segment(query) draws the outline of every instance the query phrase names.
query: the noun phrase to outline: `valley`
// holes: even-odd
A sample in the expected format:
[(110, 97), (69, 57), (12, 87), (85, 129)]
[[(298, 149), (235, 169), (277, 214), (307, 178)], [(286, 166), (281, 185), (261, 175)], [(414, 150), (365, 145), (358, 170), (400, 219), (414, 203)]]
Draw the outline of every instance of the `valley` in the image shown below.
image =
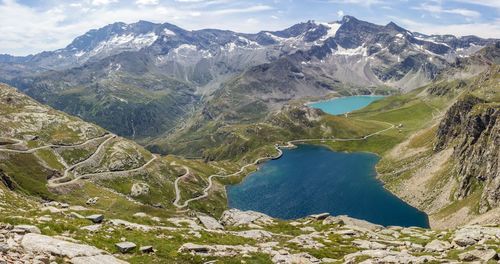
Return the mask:
[(407, 30), (392, 22), (381, 26), (346, 15), (339, 20), (327, 23), (308, 21), (278, 31), (263, 31), (252, 34), (216, 29), (187, 30), (168, 23), (140, 22), (128, 24), (119, 22), (86, 32), (61, 49), (25, 56), (0, 55), (0, 90), (0, 263), (280, 263), (434, 263), (467, 262), (496, 263), (500, 258), (500, 118), (500, 41), (472, 36), (427, 35)]

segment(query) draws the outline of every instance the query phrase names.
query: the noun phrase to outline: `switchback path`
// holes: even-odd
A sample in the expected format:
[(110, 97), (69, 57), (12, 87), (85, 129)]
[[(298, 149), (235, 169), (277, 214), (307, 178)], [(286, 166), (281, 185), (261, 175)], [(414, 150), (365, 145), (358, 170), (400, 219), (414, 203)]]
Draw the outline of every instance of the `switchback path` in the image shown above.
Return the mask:
[[(308, 142), (321, 141), (337, 141), (341, 142), (350, 141), (360, 141), (387, 131), (396, 128), (395, 124), (387, 123), (388, 122), (376, 121), (381, 123), (388, 124), (389, 127), (365, 136), (358, 138), (348, 138), (344, 139), (340, 138), (329, 138), (307, 139), (300, 139), (288, 141), (286, 145), (280, 145), (276, 144), (275, 148), (278, 152), (277, 156), (271, 157), (262, 157), (256, 160), (252, 163), (245, 165), (238, 171), (234, 173), (227, 175), (222, 175), (216, 174), (208, 176), (208, 186), (203, 190), (203, 194), (199, 196), (189, 199), (185, 201), (181, 204), (179, 204), (180, 197), (180, 193), (178, 185), (178, 181), (187, 174), (184, 175), (176, 179), (175, 183), (176, 199), (173, 204), (175, 206), (180, 209), (184, 208), (188, 206), (190, 202), (202, 199), (207, 197), (209, 191), (213, 185), (213, 178), (225, 178), (235, 176), (244, 172), (248, 167), (257, 165), (264, 161), (272, 159), (278, 159), (283, 155), (282, 148), (290, 148), (295, 146), (295, 144)], [(186, 167), (187, 171), (190, 170)]]
[[(91, 142), (106, 138), (89, 157), (70, 166), (63, 165), (66, 167), (62, 177), (51, 179), (48, 180), (47, 187), (58, 187), (72, 184), (82, 179), (88, 179), (92, 177), (96, 177), (110, 175), (132, 173), (144, 169), (157, 159), (159, 158), (155, 154), (151, 159), (140, 167), (128, 170), (99, 172), (97, 173), (91, 173), (80, 175), (72, 179), (69, 173), (73, 173), (76, 168), (88, 162), (98, 155), (108, 142), (116, 138), (118, 136), (107, 133), (102, 136), (88, 140), (79, 144), (71, 145), (65, 145), (51, 144), (26, 150), (22, 150), (8, 149), (0, 146), (0, 152), (20, 153), (27, 154), (32, 154), (41, 149), (64, 148), (73, 148), (85, 145)], [(16, 142), (8, 145), (18, 145), (24, 142), (17, 139), (7, 139)], [(62, 181), (69, 179), (71, 179), (64, 182)]]

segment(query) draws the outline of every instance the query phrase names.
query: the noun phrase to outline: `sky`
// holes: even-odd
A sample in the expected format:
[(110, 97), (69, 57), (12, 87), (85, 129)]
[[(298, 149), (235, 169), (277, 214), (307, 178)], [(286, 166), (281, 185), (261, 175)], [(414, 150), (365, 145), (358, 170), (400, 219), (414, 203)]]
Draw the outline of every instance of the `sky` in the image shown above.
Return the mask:
[(329, 22), (340, 20), (343, 15), (351, 15), (363, 20), (378, 24), (386, 24), (392, 21), (409, 30), (427, 34), (452, 34), (457, 36), (472, 35), (488, 38), (500, 38), (500, 0), (323, 0), (107, 0), (86, 0), (82, 1), (70, 0), (0, 0), (0, 54), (26, 55), (65, 47), (76, 37), (92, 29), (116, 22), (132, 23), (143, 20), (160, 23), (168, 22), (189, 30), (208, 28), (226, 29), (239, 32), (252, 33), (264, 30), (277, 30), (286, 28), (294, 24), (311, 20), (322, 22)]

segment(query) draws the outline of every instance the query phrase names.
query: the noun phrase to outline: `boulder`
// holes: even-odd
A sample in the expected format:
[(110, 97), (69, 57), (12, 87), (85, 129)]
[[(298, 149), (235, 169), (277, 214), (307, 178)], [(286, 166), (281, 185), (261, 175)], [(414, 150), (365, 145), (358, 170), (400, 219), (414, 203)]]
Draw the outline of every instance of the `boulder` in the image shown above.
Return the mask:
[(86, 202), (87, 205), (95, 205), (99, 199), (99, 197), (92, 197), (94, 198), (89, 198)]
[(332, 220), (329, 221), (334, 221), (334, 219), (338, 220), (339, 222), (344, 224), (345, 225), (360, 227), (366, 229), (373, 231), (383, 229), (383, 226), (379, 225), (363, 220), (352, 218), (348, 216), (344, 215), (334, 217), (330, 218), (331, 217), (327, 218)]
[(234, 233), (235, 235), (247, 238), (255, 239), (272, 238), (272, 233), (262, 230), (246, 230), (244, 231), (239, 231)]
[(150, 253), (154, 252), (154, 250), (152, 246), (143, 246), (139, 248), (139, 251), (143, 253)]
[(75, 212), (71, 212), (69, 216), (73, 218), (80, 219), (82, 219), (86, 218), (84, 216), (80, 214)]
[(430, 242), (424, 247), (426, 251), (435, 252), (442, 252), (447, 250), (451, 248), (451, 244), (449, 242), (445, 241), (438, 240), (434, 240)]
[(122, 253), (126, 253), (131, 251), (135, 249), (136, 248), (136, 244), (135, 243), (124, 241), (126, 242), (122, 242), (115, 244), (115, 245), (120, 252)]
[(95, 256), (77, 257), (70, 260), (70, 263), (75, 264), (126, 264), (129, 263), (118, 259), (113, 256), (109, 255), (97, 255)]
[(470, 251), (459, 254), (458, 256), (461, 261), (480, 261), (485, 263), (491, 260), (494, 260), (498, 258), (496, 251), (493, 249), (481, 250), (483, 249), (477, 249)]
[(197, 217), (198, 219), (201, 223), (206, 228), (210, 230), (221, 230), (225, 228), (214, 218), (210, 216), (203, 214), (197, 214)]
[(211, 246), (201, 245), (190, 243), (186, 243), (182, 245), (179, 250), (181, 252), (190, 252), (203, 253), (207, 253), (212, 250), (213, 250)]
[(327, 217), (331, 215), (328, 213), (321, 213), (319, 214), (314, 214), (309, 216), (309, 217), (314, 219), (317, 220), (323, 220), (327, 218)]
[(133, 197), (136, 197), (149, 194), (150, 190), (150, 188), (148, 184), (144, 183), (134, 183), (131, 188), (131, 194), (129, 194)]
[(58, 239), (43, 235), (30, 233), (23, 236), (21, 242), (21, 246), (27, 251), (32, 252), (36, 252), (47, 253), (64, 257), (72, 258), (86, 256), (86, 257), (100, 255), (104, 253), (103, 251), (92, 246), (74, 243)]
[(96, 214), (92, 215), (85, 217), (86, 219), (90, 220), (95, 223), (100, 223), (104, 220), (104, 216), (101, 214)]
[(100, 230), (101, 229), (101, 225), (97, 224), (93, 225), (91, 225), (82, 227), (79, 229), (86, 230), (92, 232), (96, 232)]
[(41, 234), (41, 232), (39, 228), (35, 226), (29, 225), (16, 225), (18, 226), (14, 226), (14, 229), (20, 230), (24, 230), (24, 233), (30, 233)]
[(270, 225), (274, 223), (272, 218), (264, 214), (258, 212), (252, 211), (241, 211), (237, 209), (231, 209), (224, 211), (221, 218), (220, 223), (225, 226), (240, 226), (252, 224), (263, 225)]

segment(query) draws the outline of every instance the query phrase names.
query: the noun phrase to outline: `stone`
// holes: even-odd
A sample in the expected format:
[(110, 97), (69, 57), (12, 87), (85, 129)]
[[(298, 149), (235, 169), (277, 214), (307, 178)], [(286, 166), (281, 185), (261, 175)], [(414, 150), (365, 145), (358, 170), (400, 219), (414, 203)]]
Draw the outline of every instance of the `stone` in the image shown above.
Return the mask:
[(451, 248), (451, 244), (449, 242), (445, 241), (438, 240), (434, 240), (430, 242), (424, 247), (426, 251), (435, 252), (442, 252), (447, 250)]
[(76, 257), (70, 260), (70, 263), (75, 264), (125, 264), (129, 263), (118, 259), (113, 256), (109, 255), (95, 255), (97, 256), (92, 256)]
[(263, 225), (270, 225), (274, 223), (272, 218), (264, 214), (258, 212), (252, 211), (243, 211), (236, 209), (231, 209), (224, 211), (221, 217), (220, 223), (225, 226), (239, 226), (252, 224)]
[(495, 250), (493, 249), (482, 250), (480, 249), (477, 249), (470, 251), (459, 254), (458, 256), (461, 261), (481, 261), (485, 263), (491, 260), (498, 259), (497, 254)]
[(83, 219), (86, 218), (82, 215), (75, 212), (71, 212), (69, 216), (73, 218), (79, 219)]
[(95, 205), (99, 199), (99, 197), (92, 197), (94, 198), (89, 198), (86, 202), (87, 205)]
[(35, 226), (29, 225), (18, 225), (13, 228), (15, 229), (24, 230), (26, 234), (27, 233), (30, 233), (41, 234), (41, 232), (39, 228)]
[(234, 233), (235, 235), (247, 238), (255, 239), (272, 238), (272, 233), (262, 230), (246, 230), (244, 231), (239, 231)]
[(79, 229), (86, 230), (92, 232), (96, 232), (100, 230), (101, 229), (101, 225), (97, 224), (93, 225), (91, 225), (82, 227)]
[(334, 216), (329, 216), (325, 218), (322, 223), (324, 225), (331, 225), (335, 224), (344, 225), (343, 221), (339, 218), (333, 217)]
[(349, 217), (345, 215), (342, 215), (334, 217), (342, 221), (343, 224), (346, 225), (358, 227), (366, 229), (372, 231), (380, 230), (383, 229), (383, 226), (371, 223), (367, 221), (353, 218)]
[(131, 251), (135, 249), (136, 248), (136, 244), (134, 243), (125, 241), (125, 242), (116, 243), (115, 245), (120, 252), (122, 253), (126, 253)]
[(139, 251), (143, 253), (150, 253), (154, 252), (154, 250), (152, 246), (143, 246), (139, 248)]
[(150, 190), (150, 188), (148, 184), (144, 183), (134, 183), (131, 188), (131, 193), (129, 194), (133, 197), (136, 197), (149, 194)]
[(363, 249), (386, 249), (387, 247), (386, 245), (376, 242), (369, 241), (356, 239), (353, 242), (354, 245)]
[(52, 206), (48, 206), (41, 209), (42, 212), (48, 212), (54, 214), (59, 213), (65, 211), (58, 208)]
[(62, 240), (39, 234), (30, 233), (23, 236), (21, 241), (21, 245), (26, 251), (33, 252), (38, 252), (45, 253), (71, 258), (82, 256), (91, 256), (100, 255), (104, 253), (103, 251), (92, 246), (74, 243)]
[(327, 218), (327, 217), (331, 215), (328, 213), (321, 213), (319, 214), (314, 214), (309, 216), (309, 217), (314, 219), (317, 220), (323, 220)]
[(206, 228), (210, 230), (221, 230), (225, 228), (214, 218), (205, 214), (200, 214), (202, 213), (196, 215), (198, 219), (201, 223)]
[(37, 218), (38, 221), (43, 222), (48, 222), (52, 221), (52, 218), (48, 216), (41, 216)]
[(211, 249), (211, 247), (210, 246), (194, 244), (192, 243), (186, 243), (184, 244), (183, 244), (179, 250), (179, 251), (183, 252), (187, 251), (201, 253), (208, 253)]
[(10, 246), (8, 244), (4, 243), (0, 243), (0, 253), (7, 252), (10, 248)]
[(459, 246), (464, 247), (470, 246), (475, 244), (480, 240), (482, 239), (484, 235), (483, 234), (480, 229), (472, 228), (466, 228), (468, 227), (460, 229), (456, 232), (453, 238), (453, 242)]
[(139, 213), (136, 213), (132, 216), (142, 218), (148, 217), (148, 215), (142, 212), (137, 212)]
[(96, 223), (100, 223), (104, 220), (104, 216), (101, 214), (93, 214), (95, 215), (86, 216), (85, 218), (92, 221), (92, 222)]

